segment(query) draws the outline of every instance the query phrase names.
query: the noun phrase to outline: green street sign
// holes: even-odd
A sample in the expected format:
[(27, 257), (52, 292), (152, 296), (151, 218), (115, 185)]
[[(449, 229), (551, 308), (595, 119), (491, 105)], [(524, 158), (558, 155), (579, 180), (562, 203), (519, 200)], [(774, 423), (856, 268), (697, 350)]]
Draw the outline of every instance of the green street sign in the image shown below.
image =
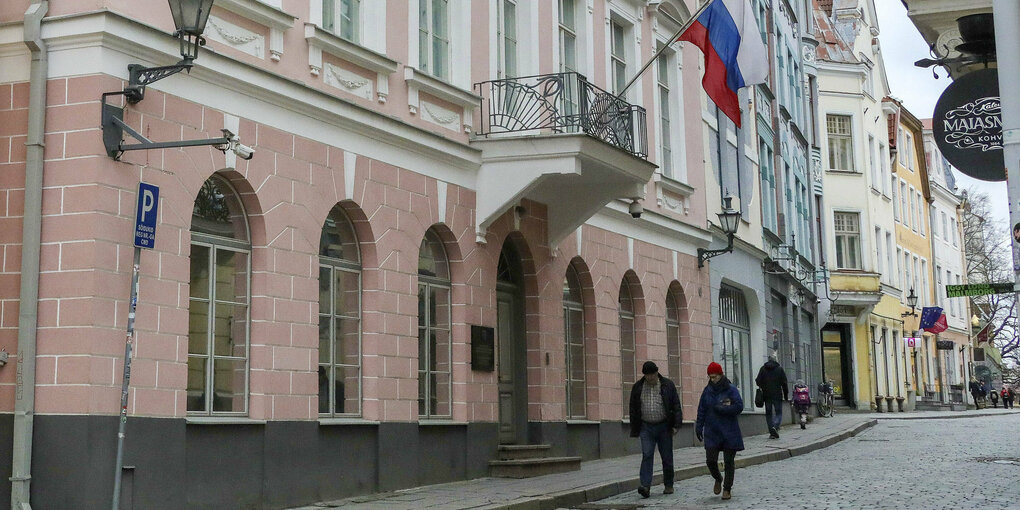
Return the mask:
[(977, 296), (984, 295), (1009, 293), (1014, 291), (1014, 283), (994, 283), (990, 284), (945, 285), (947, 296), (948, 298), (956, 297)]

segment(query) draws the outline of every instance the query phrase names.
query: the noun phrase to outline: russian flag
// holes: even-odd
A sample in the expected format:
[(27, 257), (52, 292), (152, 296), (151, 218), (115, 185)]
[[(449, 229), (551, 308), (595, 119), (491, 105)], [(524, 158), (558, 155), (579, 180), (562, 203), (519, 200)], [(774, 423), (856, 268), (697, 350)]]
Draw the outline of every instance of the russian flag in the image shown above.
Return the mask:
[(688, 41), (699, 47), (705, 55), (706, 67), (702, 83), (708, 95), (723, 113), (733, 121), (737, 127), (741, 127), (740, 112), (737, 91), (743, 87), (765, 82), (768, 76), (769, 64), (768, 54), (747, 0), (711, 0), (711, 4), (700, 14), (695, 22), (681, 34), (678, 40)]

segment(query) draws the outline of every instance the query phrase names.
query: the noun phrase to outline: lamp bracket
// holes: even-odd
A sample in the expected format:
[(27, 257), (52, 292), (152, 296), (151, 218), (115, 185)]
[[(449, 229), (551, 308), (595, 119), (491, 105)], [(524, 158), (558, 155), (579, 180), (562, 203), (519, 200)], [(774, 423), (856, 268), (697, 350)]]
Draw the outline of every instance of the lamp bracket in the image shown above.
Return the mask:
[(726, 247), (721, 249), (711, 250), (700, 248), (697, 250), (698, 260), (698, 267), (701, 268), (704, 266), (704, 262), (711, 258), (727, 253), (732, 252), (733, 248), (734, 233), (729, 234), (727, 234), (728, 242)]
[(175, 64), (167, 66), (150, 67), (146, 67), (139, 64), (128, 64), (129, 78), (129, 82), (123, 92), (129, 103), (136, 103), (144, 99), (145, 87), (150, 84), (185, 70), (189, 72), (193, 64), (191, 59), (186, 58)]
[[(123, 152), (134, 150), (173, 148), (214, 145), (225, 151), (232, 143), (233, 135), (224, 129), (224, 137), (208, 139), (201, 139), (164, 142), (153, 142), (127, 125), (123, 120), (123, 108), (106, 103), (107, 95), (127, 94), (126, 90), (121, 92), (104, 93), (102, 97), (102, 124), (103, 139), (107, 154), (115, 160), (119, 160)], [(123, 144), (123, 137), (125, 132), (140, 142), (136, 144)]]

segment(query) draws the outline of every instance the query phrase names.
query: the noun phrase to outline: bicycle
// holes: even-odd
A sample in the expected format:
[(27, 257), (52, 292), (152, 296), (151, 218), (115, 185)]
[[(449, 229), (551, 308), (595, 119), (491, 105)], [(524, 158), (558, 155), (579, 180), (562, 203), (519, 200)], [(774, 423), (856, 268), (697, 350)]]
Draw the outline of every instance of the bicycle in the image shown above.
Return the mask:
[(818, 384), (819, 399), (817, 405), (817, 409), (820, 417), (830, 417), (834, 416), (834, 395), (832, 381), (827, 381)]

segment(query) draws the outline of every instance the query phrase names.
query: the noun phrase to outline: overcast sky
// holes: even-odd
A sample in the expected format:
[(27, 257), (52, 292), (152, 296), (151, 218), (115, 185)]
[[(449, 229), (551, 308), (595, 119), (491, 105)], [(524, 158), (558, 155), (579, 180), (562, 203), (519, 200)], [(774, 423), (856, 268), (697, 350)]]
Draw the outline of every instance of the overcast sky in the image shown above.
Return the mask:
[[(931, 69), (916, 68), (912, 63), (922, 58), (930, 58), (929, 48), (907, 16), (905, 8), (899, 0), (877, 0), (875, 4), (878, 11), (881, 47), (892, 95), (901, 100), (914, 115), (921, 119), (931, 118), (937, 101), (942, 92), (951, 83), (942, 67), (938, 68), (939, 79), (934, 79)], [(991, 196), (994, 216), (1004, 225), (1008, 223), (1008, 202), (1005, 182), (986, 182), (973, 179), (954, 170), (960, 190), (975, 187)]]

